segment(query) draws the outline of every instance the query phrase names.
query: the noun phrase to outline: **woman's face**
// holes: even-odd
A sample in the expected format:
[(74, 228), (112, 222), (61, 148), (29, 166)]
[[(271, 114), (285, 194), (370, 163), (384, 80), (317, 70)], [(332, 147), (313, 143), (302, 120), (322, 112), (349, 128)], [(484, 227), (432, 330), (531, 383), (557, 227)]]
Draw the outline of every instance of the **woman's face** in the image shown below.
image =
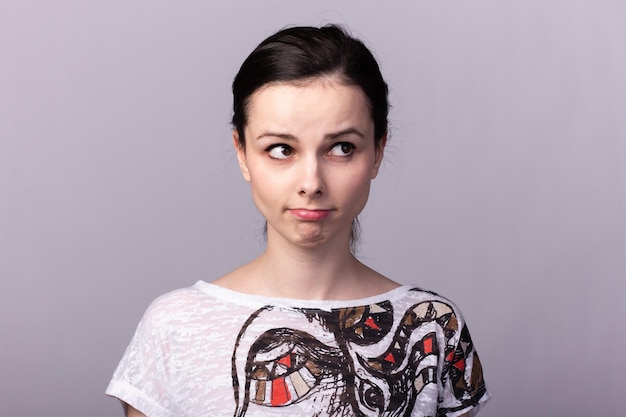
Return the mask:
[(288, 83), (271, 84), (252, 94), (248, 107), (248, 123), (245, 128), (246, 147), (239, 147), (235, 132), (235, 142), (240, 166), (244, 177), (250, 184), (255, 204), (268, 222), (268, 242), (280, 239), (299, 245), (311, 247), (339, 239), (349, 242), (353, 219), (362, 211), (368, 198), (371, 180), (376, 177), (383, 154), (384, 140), (377, 147), (374, 138), (374, 126), (366, 97), (360, 88), (343, 84), (331, 78), (320, 78), (304, 85)]

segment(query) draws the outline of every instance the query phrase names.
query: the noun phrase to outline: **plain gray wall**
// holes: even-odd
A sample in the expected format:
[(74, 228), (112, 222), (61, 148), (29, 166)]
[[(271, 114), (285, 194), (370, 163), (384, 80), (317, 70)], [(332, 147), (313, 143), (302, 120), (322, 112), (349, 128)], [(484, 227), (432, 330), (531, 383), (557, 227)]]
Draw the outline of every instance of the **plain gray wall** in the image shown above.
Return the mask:
[(367, 263), (393, 279), (438, 291), (459, 304), (469, 322), (494, 398), (480, 416), (623, 416), (626, 332), (626, 6), (622, 0), (606, 1), (331, 1), (72, 1), (0, 0), (0, 416), (121, 416), (121, 407), (102, 393), (146, 306), (158, 294), (202, 280), (211, 280), (255, 256), (261, 249), (261, 222), (233, 158), (228, 122), (231, 114), (230, 83), (241, 61), (261, 39), (287, 24), (345, 23), (375, 51), (391, 88), (392, 134), (386, 160), (362, 219), (364, 231), (362, 257)]

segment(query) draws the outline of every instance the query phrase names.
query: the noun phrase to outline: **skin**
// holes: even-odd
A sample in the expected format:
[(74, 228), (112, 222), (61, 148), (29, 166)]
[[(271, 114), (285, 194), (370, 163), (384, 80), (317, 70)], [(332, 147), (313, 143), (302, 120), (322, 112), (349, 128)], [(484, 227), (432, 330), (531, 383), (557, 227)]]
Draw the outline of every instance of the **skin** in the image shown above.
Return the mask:
[(352, 222), (363, 209), (368, 199), (371, 181), (377, 176), (384, 153), (385, 137), (377, 144), (374, 138), (374, 125), (366, 97), (360, 88), (346, 85), (335, 77), (314, 79), (306, 83), (280, 83), (268, 85), (253, 94), (248, 105), (248, 123), (245, 129), (246, 145), (241, 147), (236, 131), (233, 136), (239, 163), (244, 179), (249, 182), (255, 204), (268, 223), (267, 249), (260, 257), (214, 282), (218, 285), (241, 292), (277, 297), (304, 299), (353, 299), (376, 295), (399, 286), (363, 264), (352, 255), (349, 248)]
[(122, 402), (122, 404), (124, 411), (126, 417), (146, 417), (145, 415), (126, 403)]

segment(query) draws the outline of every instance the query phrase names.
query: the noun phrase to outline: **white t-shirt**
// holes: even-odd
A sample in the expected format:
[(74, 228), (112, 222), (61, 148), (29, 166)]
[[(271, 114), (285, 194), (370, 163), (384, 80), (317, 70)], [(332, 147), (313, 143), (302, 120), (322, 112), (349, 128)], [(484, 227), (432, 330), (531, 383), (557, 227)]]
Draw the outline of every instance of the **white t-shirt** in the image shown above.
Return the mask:
[(404, 285), (378, 296), (348, 301), (322, 301), (275, 298), (243, 294), (199, 280), (194, 286), (174, 291), (157, 298), (147, 310), (106, 391), (108, 395), (119, 398), (150, 417), (273, 416), (457, 416), (469, 411), (472, 415), (491, 397), (484, 384), (480, 363), (461, 313), (452, 302), (433, 293)]

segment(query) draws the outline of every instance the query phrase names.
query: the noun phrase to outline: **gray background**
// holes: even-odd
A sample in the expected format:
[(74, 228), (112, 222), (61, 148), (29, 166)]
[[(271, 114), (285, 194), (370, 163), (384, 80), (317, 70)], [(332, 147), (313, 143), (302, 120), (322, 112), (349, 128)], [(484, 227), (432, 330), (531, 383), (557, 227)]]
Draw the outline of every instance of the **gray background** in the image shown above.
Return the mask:
[(230, 83), (241, 61), (261, 39), (287, 24), (345, 23), (375, 51), (392, 91), (392, 136), (386, 159), (363, 217), (362, 259), (391, 278), (435, 290), (453, 299), (463, 310), (480, 353), (494, 398), (480, 416), (624, 416), (626, 285), (626, 7), (624, 1), (480, 1), (249, 1), (44, 1), (0, 0), (0, 416), (122, 416), (119, 404), (102, 393), (146, 305), (159, 294), (204, 279), (209, 281), (257, 255), (261, 249), (261, 223), (235, 162), (229, 134)]

